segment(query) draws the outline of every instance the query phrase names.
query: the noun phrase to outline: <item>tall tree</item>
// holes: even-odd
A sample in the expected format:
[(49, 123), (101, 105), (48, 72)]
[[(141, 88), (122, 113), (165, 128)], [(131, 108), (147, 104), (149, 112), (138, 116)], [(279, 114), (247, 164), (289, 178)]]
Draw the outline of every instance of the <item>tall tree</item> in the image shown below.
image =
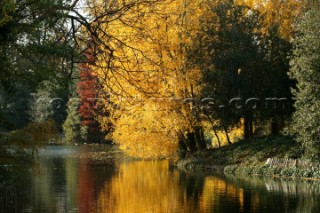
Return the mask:
[[(180, 138), (188, 137), (193, 145), (189, 147), (201, 149), (205, 148), (199, 119), (195, 119), (197, 115), (194, 109), (192, 100), (199, 93), (201, 85), (197, 84), (200, 77), (199, 69), (189, 69), (185, 63), (187, 50), (186, 48), (198, 26), (197, 22), (200, 15), (198, 1), (174, 1), (168, 0), (151, 3), (139, 4), (117, 20), (104, 26), (108, 29), (108, 35), (105, 39), (111, 42), (113, 53), (111, 63), (107, 63), (109, 55), (99, 55), (96, 62), (97, 66), (91, 66), (102, 84), (102, 99), (105, 110), (110, 112), (110, 118), (115, 126), (115, 130), (113, 134), (114, 139), (129, 150), (146, 156), (149, 154), (153, 157), (158, 154), (150, 152), (159, 150), (160, 155), (171, 153), (177, 145)], [(107, 119), (101, 119), (102, 127)], [(104, 52), (104, 46), (99, 46)]]
[[(87, 132), (87, 137), (86, 142), (100, 142), (103, 137), (100, 125), (98, 121), (98, 116), (103, 116), (101, 112), (101, 108), (98, 104), (99, 95), (99, 91), (101, 87), (97, 77), (90, 67), (89, 67), (88, 63), (82, 63), (79, 67), (80, 71), (79, 72), (80, 78), (77, 84), (77, 90), (80, 100), (79, 112), (81, 119), (81, 125), (86, 128)], [(94, 58), (92, 56), (91, 52), (85, 55), (89, 63), (93, 63)], [(88, 48), (88, 52), (93, 48)]]
[(81, 126), (81, 118), (78, 111), (79, 105), (79, 99), (78, 97), (74, 95), (69, 100), (67, 104), (67, 115), (66, 119), (63, 124), (63, 129), (65, 142), (70, 143), (78, 143), (84, 140), (81, 139), (86, 139), (86, 128)]
[(253, 136), (254, 127), (252, 121), (270, 120), (280, 120), (276, 117), (289, 117), (290, 113), (284, 113), (288, 108), (281, 110), (279, 104), (276, 108), (268, 107), (263, 101), (274, 98), (286, 98), (290, 100), (290, 87), (291, 83), (286, 73), (288, 70), (288, 61), (287, 57), (290, 52), (291, 48), (290, 44), (281, 35), (278, 24), (272, 24), (265, 26), (264, 21), (264, 15), (258, 10), (244, 4), (240, 4), (235, 1), (231, 0), (222, 2), (209, 3), (208, 8), (201, 18), (201, 29), (196, 40), (193, 42), (193, 49), (189, 55), (192, 65), (198, 66), (202, 69), (205, 86), (201, 93), (205, 99), (209, 97), (210, 109), (206, 110), (209, 115), (206, 118), (220, 121), (220, 126), (226, 133), (228, 139), (227, 129), (232, 126), (240, 126), (240, 121), (243, 121), (244, 137), (249, 138)]
[(247, 7), (235, 4), (233, 1), (230, 1), (212, 5), (209, 11), (212, 15), (203, 17), (202, 28), (194, 47), (195, 52), (191, 53), (190, 57), (194, 64), (200, 66), (203, 72), (203, 79), (206, 85), (203, 91), (203, 97), (211, 97), (214, 103), (213, 109), (211, 115), (215, 119), (219, 119), (222, 127), (225, 129), (230, 126), (239, 124), (241, 116), (244, 120), (244, 134), (245, 138), (249, 138), (252, 133), (252, 129), (253, 111), (244, 105), (245, 101), (250, 98), (262, 96), (260, 88), (264, 86), (264, 71), (263, 49), (260, 45), (261, 37), (259, 26), (259, 19), (258, 12)]
[(297, 87), (294, 91), (296, 111), (293, 116), (293, 121), (291, 127), (292, 131), (296, 136), (297, 140), (303, 144), (307, 156), (315, 160), (320, 158), (320, 110), (319, 112), (320, 104), (320, 100), (319, 96), (320, 92), (320, 33), (319, 27), (320, 21), (320, 12), (318, 7), (312, 8), (304, 14), (295, 26), (297, 31), (296, 35), (293, 41), (294, 47), (293, 55), (291, 58), (291, 63), (290, 76), (297, 81)]
[(8, 13), (7, 17), (11, 17), (0, 26), (1, 30), (0, 43), (0, 55), (2, 62), (7, 66), (1, 66), (1, 76), (0, 87), (3, 89), (8, 89), (10, 85), (17, 83), (28, 85), (32, 89), (36, 88), (38, 84), (44, 80), (56, 77), (58, 73), (63, 76), (68, 76), (72, 69), (72, 57), (76, 58), (77, 53), (72, 47), (73, 38), (69, 31), (67, 24), (69, 19), (67, 15), (70, 11), (71, 6), (70, 2), (53, 0), (47, 1), (33, 1), (27, 0), (25, 1), (20, 0), (16, 1), (4, 1), (12, 4)]

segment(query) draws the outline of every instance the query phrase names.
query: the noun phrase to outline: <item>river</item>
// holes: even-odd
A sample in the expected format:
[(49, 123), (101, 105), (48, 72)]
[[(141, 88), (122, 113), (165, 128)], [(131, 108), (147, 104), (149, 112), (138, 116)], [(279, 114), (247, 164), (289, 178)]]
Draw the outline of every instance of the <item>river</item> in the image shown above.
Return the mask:
[(313, 181), (259, 177), (239, 177), (219, 175), (204, 173), (189, 173), (178, 170), (170, 165), (168, 161), (130, 161), (109, 159), (110, 161), (102, 163), (98, 161), (90, 160), (85, 157), (79, 157), (79, 152), (86, 153), (91, 146), (48, 146), (40, 150), (38, 166), (30, 171), (31, 177), (30, 185), (26, 186), (25, 192), (20, 196), (12, 195), (20, 190), (7, 190), (5, 195), (1, 194), (2, 205), (0, 212), (63, 213), (77, 212), (82, 213), (97, 213), (104, 212), (117, 213), (178, 212), (283, 212), (320, 212), (320, 181)]

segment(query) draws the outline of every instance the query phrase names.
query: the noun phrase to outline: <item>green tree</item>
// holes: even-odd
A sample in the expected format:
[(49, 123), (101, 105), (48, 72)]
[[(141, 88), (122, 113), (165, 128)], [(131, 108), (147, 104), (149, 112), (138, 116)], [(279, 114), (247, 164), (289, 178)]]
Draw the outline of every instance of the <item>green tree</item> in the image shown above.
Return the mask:
[(40, 83), (36, 92), (32, 94), (32, 98), (30, 102), (30, 110), (29, 112), (31, 120), (38, 122), (50, 119), (54, 120), (59, 130), (62, 130), (62, 125), (66, 117), (66, 103), (68, 99), (67, 96), (69, 90), (70, 89), (66, 88), (67, 84), (61, 83), (59, 79), (51, 81), (44, 81)]
[[(71, 1), (59, 0), (38, 1), (26, 0), (6, 0), (1, 2), (0, 9), (0, 90), (3, 95), (1, 95), (1, 108), (0, 117), (3, 118), (0, 125), (10, 130), (24, 127), (29, 120), (38, 121), (53, 118), (60, 129), (65, 117), (65, 101), (66, 92), (74, 67), (73, 63), (77, 60), (81, 59), (75, 40), (76, 35), (70, 32), (70, 11), (74, 9), (78, 0)], [(32, 112), (31, 117), (25, 114), (21, 115), (15, 117), (19, 105), (26, 112)], [(14, 99), (20, 94), (23, 98)], [(45, 115), (45, 111), (53, 115)], [(32, 100), (30, 94), (35, 94)], [(31, 102), (31, 110), (28, 109)], [(20, 122), (23, 118), (26, 122)], [(18, 112), (22, 112), (21, 108)]]
[(76, 96), (70, 98), (67, 104), (67, 115), (66, 119), (63, 124), (63, 129), (65, 142), (70, 143), (75, 143), (80, 142), (86, 139), (86, 133), (87, 135), (86, 127), (82, 126), (81, 125), (81, 118), (78, 111), (79, 106), (80, 102), (79, 98)]
[(291, 58), (291, 63), (290, 76), (297, 81), (297, 85), (293, 92), (296, 100), (295, 105), (296, 110), (293, 116), (293, 121), (291, 125), (291, 130), (296, 136), (297, 140), (303, 144), (306, 156), (315, 159), (320, 159), (320, 78), (320, 32), (319, 28), (320, 22), (320, 12), (319, 8), (313, 8), (305, 13), (296, 25), (297, 32), (293, 42), (294, 47), (293, 54)]
[[(203, 75), (203, 83), (205, 84), (202, 94), (203, 98), (209, 98), (206, 103), (210, 103), (209, 110), (207, 109), (205, 118), (211, 120), (219, 120), (219, 123), (212, 128), (220, 128), (226, 132), (226, 138), (228, 138), (227, 130), (231, 127), (240, 126), (240, 121), (243, 121), (244, 137), (247, 138), (253, 137), (254, 128), (253, 124), (263, 121), (272, 121), (274, 133), (279, 132), (280, 127), (277, 129), (275, 124), (289, 117), (290, 113), (290, 102), (291, 98), (290, 89), (291, 82), (287, 74), (289, 67), (289, 63), (287, 57), (291, 50), (291, 45), (280, 36), (279, 25), (276, 24), (268, 26), (268, 33), (264, 32), (266, 27), (262, 25), (264, 16), (259, 11), (244, 5), (239, 5), (232, 0), (215, 4), (208, 8), (208, 14), (204, 14), (201, 20), (201, 29), (190, 53), (191, 62), (201, 67)], [(266, 99), (287, 98), (286, 109), (279, 105), (283, 103), (263, 103)], [(272, 104), (278, 104), (274, 108)]]
[(7, 23), (12, 19), (11, 13), (14, 11), (14, 1), (12, 0), (3, 0), (0, 5), (0, 27), (5, 25)]
[(200, 32), (193, 48), (196, 52), (191, 52), (191, 61), (201, 67), (203, 74), (203, 80), (205, 84), (203, 91), (203, 98), (211, 97), (213, 105), (209, 113), (211, 118), (220, 120), (220, 126), (227, 132), (227, 127), (238, 125), (241, 117), (244, 119), (244, 134), (245, 138), (249, 138), (252, 134), (252, 124), (254, 111), (245, 107), (244, 103), (248, 98), (261, 96), (261, 92), (260, 88), (264, 86), (263, 76), (264, 68), (264, 51), (261, 45), (261, 38), (258, 12), (245, 6), (237, 5), (232, 1), (227, 1), (210, 7), (211, 16), (204, 15)]
[(29, 103), (31, 98), (30, 91), (28, 88), (22, 85), (17, 85), (7, 91), (0, 90), (0, 110), (1, 108), (0, 115), (0, 128), (3, 128), (5, 130), (13, 130), (24, 127), (30, 120), (29, 113), (28, 114), (29, 108)]
[(19, 0), (15, 1), (10, 1), (6, 0), (0, 8), (2, 20), (0, 26), (0, 57), (1, 61), (0, 84), (0, 88), (7, 89), (16, 84), (29, 85), (30, 89), (36, 89), (38, 84), (44, 80), (54, 78), (58, 75), (66, 77), (69, 77), (73, 70), (73, 62), (77, 59), (79, 55), (74, 47), (74, 37), (68, 26), (69, 22), (68, 13), (73, 9), (72, 2), (68, 1), (53, 0), (43, 1), (33, 1), (29, 0), (23, 1)]
[[(264, 68), (265, 72), (263, 77), (265, 82), (266, 87), (261, 87), (260, 89), (265, 98), (270, 98), (266, 100), (263, 107), (259, 110), (256, 116), (260, 121), (269, 121), (271, 125), (270, 126), (270, 130), (271, 134), (278, 134), (284, 127), (285, 121), (289, 120), (293, 112), (293, 105), (292, 94), (290, 88), (294, 86), (295, 82), (289, 78), (288, 74), (289, 68), (289, 57), (292, 52), (292, 44), (288, 41), (282, 38), (279, 29), (279, 25), (271, 25), (268, 31), (268, 35), (263, 38), (263, 44), (265, 48), (264, 53), (265, 66)], [(269, 101), (271, 98), (275, 98), (275, 102)]]

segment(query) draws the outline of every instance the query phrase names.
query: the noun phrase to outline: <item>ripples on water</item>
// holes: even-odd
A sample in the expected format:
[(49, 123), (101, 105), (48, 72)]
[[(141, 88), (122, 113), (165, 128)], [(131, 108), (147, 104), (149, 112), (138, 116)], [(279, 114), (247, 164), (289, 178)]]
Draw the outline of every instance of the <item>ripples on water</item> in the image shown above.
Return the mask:
[(14, 189), (2, 191), (0, 195), (0, 201), (8, 206), (0, 208), (1, 212), (18, 212), (23, 210), (23, 212), (42, 213), (68, 212), (91, 213), (109, 212), (113, 213), (122, 212), (134, 213), (155, 212), (320, 212), (320, 185), (318, 181), (296, 181), (289, 179), (277, 179), (256, 177), (236, 178), (237, 177), (205, 174), (190, 174), (179, 171), (171, 167), (167, 161), (144, 161), (118, 162), (113, 160), (106, 164), (99, 163), (78, 157), (78, 152), (84, 152), (88, 148), (78, 147), (49, 146), (40, 151), (40, 166), (32, 171), (32, 180), (25, 193), (17, 195), (19, 190)]

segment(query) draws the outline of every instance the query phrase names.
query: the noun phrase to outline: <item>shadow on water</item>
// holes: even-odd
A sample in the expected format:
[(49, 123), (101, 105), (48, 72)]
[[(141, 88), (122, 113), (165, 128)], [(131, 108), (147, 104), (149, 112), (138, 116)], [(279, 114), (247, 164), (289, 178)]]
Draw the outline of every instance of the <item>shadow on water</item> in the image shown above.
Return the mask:
[(30, 186), (31, 178), (30, 173), (33, 163), (33, 155), (24, 150), (16, 149), (5, 149), (1, 143), (0, 148), (0, 213), (23, 212), (27, 199), (28, 186)]
[[(320, 186), (319, 181), (310, 181), (256, 177), (240, 177), (195, 173), (188, 173), (180, 171), (170, 166), (168, 161), (126, 161), (111, 159), (104, 162), (87, 157), (88, 147), (77, 147), (49, 146), (40, 152), (38, 167), (29, 172), (31, 178), (29, 182), (25, 182), (24, 187), (16, 188), (8, 186), (2, 190), (0, 198), (1, 206), (0, 212), (31, 212), (35, 213), (70, 212), (89, 213), (110, 212), (114, 213), (121, 212), (135, 213), (146, 212), (283, 212), (319, 212)], [(95, 147), (94, 152), (99, 152), (99, 147)]]
[(282, 179), (278, 178), (256, 177), (243, 177), (227, 176), (226, 181), (237, 186), (237, 187), (246, 189), (245, 194), (246, 207), (245, 212), (251, 211), (258, 212), (320, 212), (320, 181), (297, 179)]

